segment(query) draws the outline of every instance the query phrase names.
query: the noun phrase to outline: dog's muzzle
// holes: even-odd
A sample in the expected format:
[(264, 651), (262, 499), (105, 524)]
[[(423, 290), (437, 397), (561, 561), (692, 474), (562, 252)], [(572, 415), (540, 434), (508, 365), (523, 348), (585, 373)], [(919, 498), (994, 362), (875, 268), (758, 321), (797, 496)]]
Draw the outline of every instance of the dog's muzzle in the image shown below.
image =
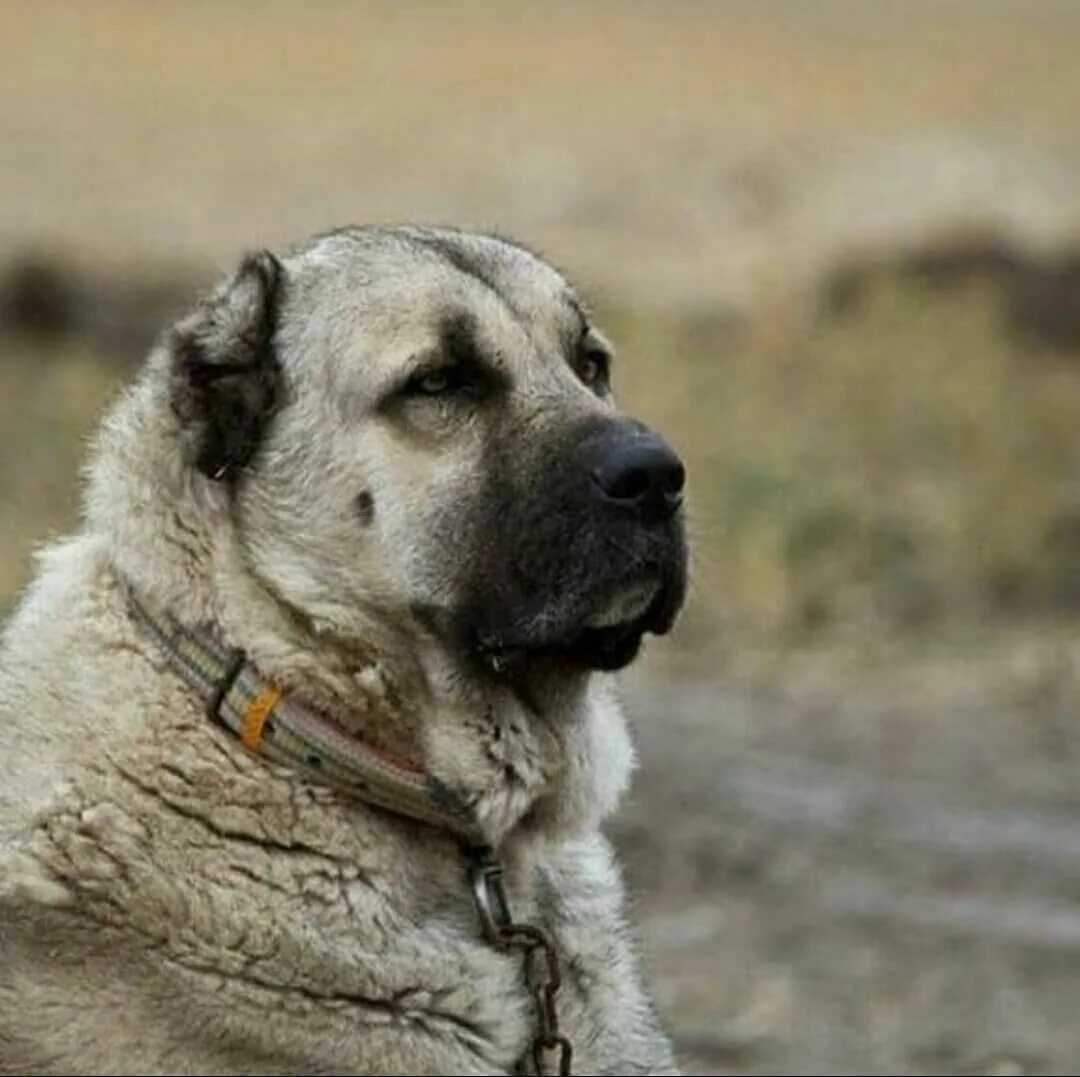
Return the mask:
[(512, 474), (499, 484), (498, 516), (484, 547), (492, 552), (465, 618), (475, 648), (489, 668), (502, 673), (538, 657), (587, 668), (616, 669), (633, 660), (645, 632), (661, 634), (670, 629), (685, 596), (686, 552), (682, 513), (686, 468), (666, 440), (633, 419), (606, 417), (554, 434), (527, 459), (511, 460)]

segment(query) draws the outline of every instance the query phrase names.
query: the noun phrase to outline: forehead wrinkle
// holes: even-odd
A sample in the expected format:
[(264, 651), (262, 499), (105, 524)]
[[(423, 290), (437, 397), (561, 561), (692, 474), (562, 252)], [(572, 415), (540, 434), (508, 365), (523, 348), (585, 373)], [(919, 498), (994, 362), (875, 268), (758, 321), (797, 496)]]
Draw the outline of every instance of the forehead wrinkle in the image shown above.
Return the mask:
[(455, 242), (451, 235), (418, 231), (410, 234), (410, 238), (422, 249), (435, 255), (459, 274), (468, 279), (473, 285), (481, 288), (526, 329), (524, 313), (516, 302), (500, 285), (498, 270), (490, 256), (486, 257), (480, 252), (468, 250), (462, 243)]
[[(568, 337), (562, 318), (557, 317), (559, 305), (564, 305), (576, 319), (582, 334), (589, 324), (583, 306), (562, 275), (550, 265), (523, 248), (492, 239), (490, 241), (499, 254), (508, 253), (500, 257), (488, 250), (478, 249), (470, 241), (473, 237), (418, 230), (408, 233), (417, 246), (436, 255), (459, 273), (476, 283), (497, 300), (512, 316), (529, 337), (537, 351), (542, 353), (548, 350), (538, 331), (544, 328), (538, 316), (550, 311), (556, 315), (556, 335), (567, 354), (576, 343), (576, 337)], [(544, 295), (540, 302), (530, 304), (514, 294), (513, 282), (530, 279), (528, 272), (515, 272), (515, 260), (527, 266), (541, 266), (562, 285), (555, 296)]]

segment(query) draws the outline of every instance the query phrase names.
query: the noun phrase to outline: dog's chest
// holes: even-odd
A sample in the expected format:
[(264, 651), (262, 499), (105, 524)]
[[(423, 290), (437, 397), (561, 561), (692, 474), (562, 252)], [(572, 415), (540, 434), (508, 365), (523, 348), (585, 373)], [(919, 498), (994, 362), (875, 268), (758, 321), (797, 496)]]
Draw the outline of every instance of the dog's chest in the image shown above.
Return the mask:
[[(43, 833), (46, 858), (78, 893), (78, 910), (127, 950), (179, 1026), (203, 1029), (208, 1039), (243, 1037), (257, 1056), (327, 1072), (506, 1072), (517, 1067), (535, 1035), (536, 1013), (520, 953), (487, 943), (467, 879), (466, 860), (454, 844), (361, 808), (350, 814), (317, 792), (239, 765), (226, 779), (216, 765), (176, 762), (149, 775), (118, 755), (110, 766), (82, 782), (71, 803), (51, 815)], [(541, 927), (553, 935), (565, 980), (558, 1003), (563, 1029), (581, 1044), (604, 1019), (602, 1012), (603, 934), (584, 929), (594, 910), (559, 873), (533, 861), (508, 874), (508, 891), (516, 919)]]

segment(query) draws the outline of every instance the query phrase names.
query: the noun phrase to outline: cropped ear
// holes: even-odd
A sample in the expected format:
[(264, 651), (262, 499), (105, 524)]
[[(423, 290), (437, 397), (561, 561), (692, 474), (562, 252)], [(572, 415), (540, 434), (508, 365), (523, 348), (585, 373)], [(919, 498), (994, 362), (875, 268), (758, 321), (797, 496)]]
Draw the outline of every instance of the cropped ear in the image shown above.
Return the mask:
[(165, 343), (169, 354), (171, 407), (182, 422), (191, 461), (200, 472), (217, 481), (230, 480), (251, 461), (273, 413), (280, 391), (280, 369), (274, 345), (279, 300), (284, 280), (284, 269), (272, 253), (265, 251), (247, 256), (232, 277), (220, 285), (169, 333)]

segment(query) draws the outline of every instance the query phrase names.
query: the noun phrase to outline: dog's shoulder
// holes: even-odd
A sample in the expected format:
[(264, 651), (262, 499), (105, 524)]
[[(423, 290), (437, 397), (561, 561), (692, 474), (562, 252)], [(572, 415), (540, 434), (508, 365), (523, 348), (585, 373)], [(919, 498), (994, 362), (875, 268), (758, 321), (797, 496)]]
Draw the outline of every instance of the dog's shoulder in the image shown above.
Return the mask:
[(53, 794), (65, 768), (89, 758), (119, 712), (111, 703), (123, 696), (133, 656), (123, 649), (123, 620), (117, 605), (111, 601), (108, 562), (100, 543), (85, 536), (48, 546), (38, 557), (39, 571), (5, 628), (0, 644), (0, 736), (4, 745), (0, 755), (0, 836), (15, 825), (17, 815), (31, 812)]

